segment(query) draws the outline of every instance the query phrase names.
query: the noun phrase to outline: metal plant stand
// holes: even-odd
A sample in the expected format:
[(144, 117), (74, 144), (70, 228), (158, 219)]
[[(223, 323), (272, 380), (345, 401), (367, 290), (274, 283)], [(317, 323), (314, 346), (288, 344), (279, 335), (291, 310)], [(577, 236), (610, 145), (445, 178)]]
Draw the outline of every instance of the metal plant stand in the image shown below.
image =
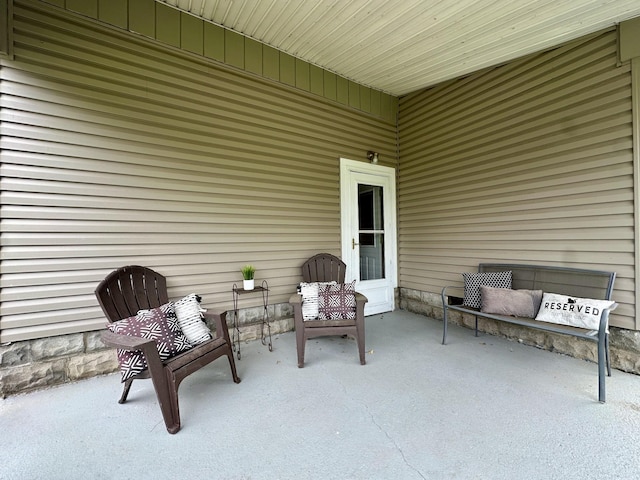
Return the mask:
[(269, 290), (267, 281), (263, 280), (261, 285), (251, 290), (247, 290), (240, 288), (235, 284), (233, 286), (233, 299), (234, 321), (232, 332), (232, 347), (236, 354), (239, 361), (241, 358), (240, 339), (239, 320), (239, 309), (238, 304), (240, 295), (261, 292), (263, 300), (263, 312), (261, 328), (261, 341), (263, 345), (268, 346), (269, 351), (273, 351), (270, 325), (268, 315), (268, 306)]

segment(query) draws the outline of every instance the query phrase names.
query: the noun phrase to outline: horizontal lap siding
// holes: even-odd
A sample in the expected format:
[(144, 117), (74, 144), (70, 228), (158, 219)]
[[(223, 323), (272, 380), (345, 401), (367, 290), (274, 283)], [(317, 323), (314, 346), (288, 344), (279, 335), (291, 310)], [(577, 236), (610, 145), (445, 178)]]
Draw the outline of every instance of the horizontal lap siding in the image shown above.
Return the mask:
[(461, 272), (476, 270), (478, 262), (534, 263), (613, 270), (618, 273), (614, 297), (621, 305), (611, 323), (628, 328), (635, 328), (634, 299), (634, 218), (631, 81), (629, 65), (616, 66), (616, 31), (610, 30), (569, 44), (404, 97), (400, 102), (399, 222), (400, 282), (404, 287), (437, 293), (447, 284), (461, 284)]
[[(126, 264), (143, 264), (166, 274), (172, 298), (195, 291), (203, 296), (206, 307), (230, 308), (232, 283), (241, 281), (240, 266), (250, 262), (257, 266), (256, 282), (269, 281), (271, 303), (285, 303), (299, 280), (301, 262), (318, 251), (340, 252), (339, 157), (361, 158), (374, 146), (391, 158), (395, 153), (395, 125), (269, 81), (241, 74), (187, 54), (108, 28), (36, 2), (15, 2), (15, 60), (1, 63), (1, 189), (2, 253), (0, 342), (101, 328), (105, 322), (92, 291), (110, 270)], [(243, 306), (258, 305), (262, 300), (258, 295), (243, 297)]]

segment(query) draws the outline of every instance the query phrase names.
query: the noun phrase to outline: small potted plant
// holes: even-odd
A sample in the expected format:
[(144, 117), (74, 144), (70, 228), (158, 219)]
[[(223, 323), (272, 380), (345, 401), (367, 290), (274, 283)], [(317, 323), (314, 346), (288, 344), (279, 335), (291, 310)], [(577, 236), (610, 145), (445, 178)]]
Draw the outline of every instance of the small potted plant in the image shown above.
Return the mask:
[(247, 264), (241, 268), (241, 272), (243, 277), (243, 286), (244, 290), (254, 290), (254, 281), (255, 267), (249, 264)]

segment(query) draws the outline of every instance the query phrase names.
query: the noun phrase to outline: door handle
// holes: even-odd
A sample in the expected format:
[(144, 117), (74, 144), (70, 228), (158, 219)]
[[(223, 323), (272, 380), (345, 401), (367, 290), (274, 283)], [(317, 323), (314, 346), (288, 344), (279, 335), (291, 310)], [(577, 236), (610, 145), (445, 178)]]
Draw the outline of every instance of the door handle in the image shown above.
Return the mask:
[(355, 249), (355, 246), (360, 244), (358, 243), (356, 243), (354, 238), (352, 238), (352, 249)]

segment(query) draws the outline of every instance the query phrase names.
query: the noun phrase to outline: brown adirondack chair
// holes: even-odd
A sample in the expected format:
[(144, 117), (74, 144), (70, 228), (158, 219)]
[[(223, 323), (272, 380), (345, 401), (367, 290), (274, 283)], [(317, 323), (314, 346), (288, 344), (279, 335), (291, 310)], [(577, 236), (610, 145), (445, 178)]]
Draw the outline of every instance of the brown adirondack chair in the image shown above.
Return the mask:
[[(298, 294), (291, 295), (290, 302), (294, 309), (294, 319), (297, 347), (298, 367), (303, 368), (304, 364), (305, 346), (307, 339), (323, 336), (340, 335), (347, 335), (356, 338), (359, 354), (360, 363), (365, 366), (365, 339), (364, 308), (367, 298), (363, 295), (356, 292), (356, 319), (318, 320), (303, 320), (302, 295)], [(322, 253), (307, 260), (302, 266), (303, 282), (330, 282), (345, 283), (346, 264), (334, 255)]]
[[(132, 382), (136, 379), (151, 378), (168, 432), (174, 434), (180, 430), (180, 417), (178, 399), (178, 388), (184, 378), (222, 356), (227, 356), (234, 382), (239, 383), (240, 379), (237, 375), (226, 320), (226, 313), (208, 313), (204, 315), (215, 323), (215, 333), (212, 338), (163, 362), (160, 358), (155, 340), (119, 334), (108, 331), (102, 332), (102, 340), (106, 345), (130, 351), (139, 350), (144, 353), (148, 366), (145, 371), (125, 381), (124, 388), (119, 404), (126, 401)], [(140, 266), (125, 266), (110, 273), (98, 286), (95, 291), (99, 303), (106, 317), (110, 323), (136, 315), (138, 310), (155, 308), (165, 304), (169, 301), (167, 293), (166, 280), (164, 276), (148, 268)]]

